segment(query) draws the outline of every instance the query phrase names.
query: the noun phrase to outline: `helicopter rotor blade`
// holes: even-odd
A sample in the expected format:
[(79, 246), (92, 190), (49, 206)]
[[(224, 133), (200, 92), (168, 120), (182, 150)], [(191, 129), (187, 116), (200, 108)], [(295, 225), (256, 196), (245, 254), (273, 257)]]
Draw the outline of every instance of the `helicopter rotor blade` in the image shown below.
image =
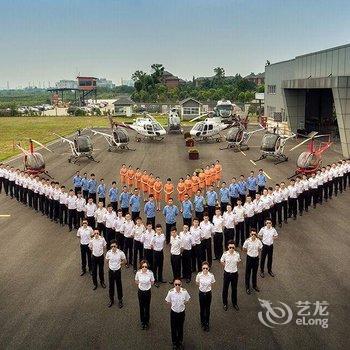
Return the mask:
[(54, 152), (47, 147), (41, 143), (33, 139), (30, 140), (35, 143), (45, 149), (51, 152), (52, 153)]
[(30, 154), (31, 153), (22, 148), (20, 144), (18, 144), (20, 143), (16, 144), (17, 148), (21, 150), (26, 156), (29, 156)]
[(202, 114), (190, 120), (189, 122), (193, 122), (202, 118), (205, 116), (208, 116), (208, 113), (204, 113), (206, 114)]
[(305, 140), (300, 143), (289, 150), (290, 152), (301, 146), (311, 140), (311, 138), (309, 138)]

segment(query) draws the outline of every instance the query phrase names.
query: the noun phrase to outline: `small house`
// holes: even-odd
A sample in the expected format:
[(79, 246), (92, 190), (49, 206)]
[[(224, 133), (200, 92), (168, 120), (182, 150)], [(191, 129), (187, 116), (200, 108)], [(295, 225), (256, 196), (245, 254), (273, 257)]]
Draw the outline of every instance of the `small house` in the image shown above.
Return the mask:
[(190, 120), (197, 117), (202, 114), (202, 104), (198, 101), (193, 98), (190, 97), (180, 101), (181, 115), (182, 119), (185, 120)]
[(114, 112), (116, 115), (123, 116), (131, 117), (133, 113), (133, 108), (134, 102), (128, 97), (120, 97), (113, 103), (114, 107)]

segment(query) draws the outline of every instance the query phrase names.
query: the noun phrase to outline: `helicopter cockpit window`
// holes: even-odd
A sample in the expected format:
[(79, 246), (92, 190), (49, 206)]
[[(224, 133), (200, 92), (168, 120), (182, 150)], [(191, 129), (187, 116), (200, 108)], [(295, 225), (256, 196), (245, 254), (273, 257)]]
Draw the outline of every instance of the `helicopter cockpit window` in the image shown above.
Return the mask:
[(209, 132), (210, 131), (213, 130), (213, 126), (211, 123), (208, 127)]
[(268, 134), (265, 134), (262, 140), (261, 149), (267, 151), (274, 152), (275, 150), (276, 145), (279, 138), (279, 135), (271, 133), (266, 133)]
[(91, 151), (92, 147), (92, 145), (91, 141), (89, 137), (80, 137), (76, 140), (77, 142), (77, 149), (81, 152), (87, 152)]
[(156, 123), (152, 123), (154, 131), (158, 131), (162, 129), (161, 128), (160, 125)]
[(197, 131), (202, 132), (203, 130), (203, 123), (197, 123), (199, 124), (195, 125), (193, 129)]

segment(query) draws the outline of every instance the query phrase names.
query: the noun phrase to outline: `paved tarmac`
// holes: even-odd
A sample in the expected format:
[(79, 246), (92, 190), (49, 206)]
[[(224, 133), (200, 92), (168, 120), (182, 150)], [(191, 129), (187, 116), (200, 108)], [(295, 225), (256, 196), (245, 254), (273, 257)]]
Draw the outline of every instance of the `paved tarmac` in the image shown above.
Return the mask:
[[(100, 288), (93, 292), (91, 278), (87, 275), (80, 277), (80, 258), (79, 243), (74, 232), (69, 233), (67, 228), (62, 228), (32, 210), (0, 194), (0, 214), (11, 214), (11, 218), (0, 218), (1, 255), (0, 280), (0, 349), (168, 349), (171, 345), (169, 308), (164, 299), (170, 286), (164, 284), (158, 289), (152, 287), (151, 322), (150, 328), (147, 332), (139, 329), (137, 290), (131, 269), (122, 269), (125, 307), (121, 310), (116, 306), (108, 310), (108, 290)], [(186, 286), (191, 296), (186, 312), (184, 343), (185, 349), (349, 349), (349, 300), (350, 292), (349, 253), (350, 237), (349, 220), (350, 188), (345, 193), (278, 229), (279, 237), (275, 244), (273, 269), (277, 277), (258, 278), (261, 293), (245, 294), (244, 279), (245, 256), (242, 252), (238, 291), (239, 313), (231, 307), (227, 312), (223, 311), (221, 302), (222, 270), (218, 262), (214, 262), (212, 270), (217, 281), (213, 289), (213, 299), (211, 311), (211, 331), (205, 334), (200, 327), (198, 293), (194, 282)], [(55, 154), (43, 151), (50, 174), (59, 181), (69, 186), (72, 176), (78, 169), (104, 177), (106, 183), (119, 178), (118, 173), (122, 162), (150, 171), (164, 179), (168, 177), (176, 179), (219, 158), (223, 166), (223, 176), (228, 182), (232, 175), (249, 174), (250, 170), (262, 167), (271, 178), (271, 185), (293, 174), (296, 158), (300, 149), (291, 153), (289, 162), (276, 166), (270, 161), (260, 161), (255, 168), (249, 160), (258, 158), (258, 146), (262, 135), (254, 135), (252, 142), (254, 146), (245, 155), (228, 150), (218, 151), (223, 144), (199, 144), (200, 160), (189, 162), (182, 135), (169, 135), (162, 143), (142, 142), (131, 142), (136, 152), (112, 153), (106, 152), (107, 145), (102, 137), (94, 137), (97, 158), (101, 163), (91, 163), (83, 161), (78, 165), (68, 164), (67, 145), (57, 143), (51, 146)], [(327, 301), (329, 315), (321, 318), (329, 318), (328, 328), (312, 325), (296, 325), (298, 301)], [(258, 320), (258, 313), (262, 310), (258, 298), (271, 301), (274, 307), (281, 306), (280, 301), (290, 306), (294, 314), (289, 324), (273, 324), (274, 328), (267, 327)], [(339, 159), (340, 155), (331, 149), (324, 155), (325, 163)], [(167, 248), (165, 263), (165, 278), (171, 280), (171, 274), (169, 253)], [(13, 163), (20, 166), (20, 159)], [(315, 306), (311, 305), (311, 312), (315, 311)], [(293, 140), (288, 149), (295, 145)], [(161, 217), (158, 222), (164, 222)]]

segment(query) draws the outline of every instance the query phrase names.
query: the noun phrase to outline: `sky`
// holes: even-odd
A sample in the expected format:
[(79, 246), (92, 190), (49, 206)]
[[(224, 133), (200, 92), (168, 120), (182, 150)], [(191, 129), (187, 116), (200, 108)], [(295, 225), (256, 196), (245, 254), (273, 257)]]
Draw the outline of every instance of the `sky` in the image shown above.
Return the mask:
[(227, 75), (256, 73), (264, 71), (264, 65), (267, 59), (272, 63), (292, 58), (298, 55), (350, 43), (350, 0), (137, 0), (0, 0), (0, 87), (5, 87), (8, 81), (11, 88), (45, 81), (46, 85), (62, 79), (75, 79), (77, 74), (109, 78), (120, 85), (121, 78), (130, 79), (132, 73), (140, 69), (149, 73), (151, 63), (162, 63), (168, 71), (184, 79), (213, 75), (213, 68), (219, 66), (224, 68)]

